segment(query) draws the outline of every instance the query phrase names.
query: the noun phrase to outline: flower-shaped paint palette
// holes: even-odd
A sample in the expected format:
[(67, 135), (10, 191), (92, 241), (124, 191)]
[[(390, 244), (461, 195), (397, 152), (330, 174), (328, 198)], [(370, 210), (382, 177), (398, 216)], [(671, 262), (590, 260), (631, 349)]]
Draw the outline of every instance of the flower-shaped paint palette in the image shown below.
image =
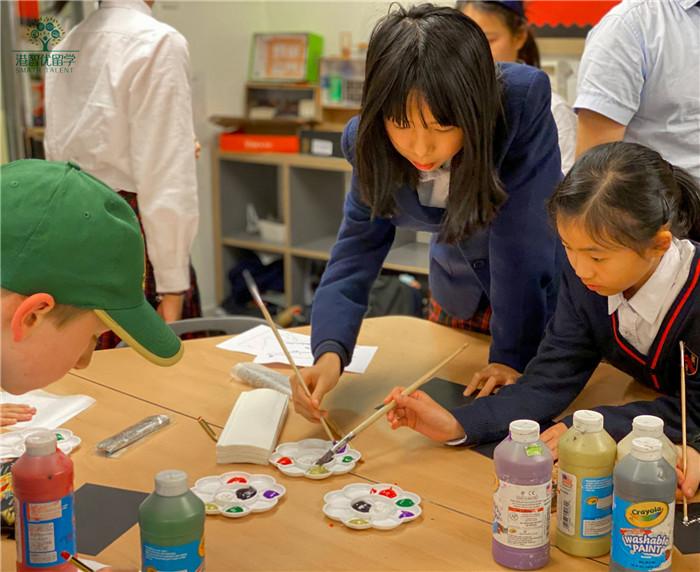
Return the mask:
[(327, 478), (335, 474), (344, 474), (352, 470), (361, 456), (359, 452), (346, 446), (336, 453), (329, 462), (321, 466), (316, 465), (316, 461), (326, 453), (333, 445), (332, 441), (317, 439), (307, 439), (297, 442), (290, 442), (279, 445), (270, 458), (270, 463), (277, 467), (283, 474), (294, 477), (303, 476), (310, 479), (318, 480)]
[[(46, 431), (46, 429), (34, 428), (8, 432), (0, 435), (0, 458), (15, 458), (21, 456), (25, 451), (25, 441), (31, 435), (39, 431)], [(80, 445), (81, 439), (75, 435), (72, 431), (61, 428), (49, 430), (55, 434), (58, 448), (65, 454), (69, 454)]]
[(416, 519), (422, 512), (420, 505), (421, 500), (418, 495), (404, 491), (396, 485), (384, 484), (373, 485), (362, 483), (348, 485), (339, 490), (325, 494), (323, 512), (329, 518), (341, 522), (347, 527), (360, 530), (372, 528), (380, 530), (390, 530)]
[(277, 483), (273, 477), (260, 474), (250, 474), (243, 472), (231, 472), (216, 476), (208, 476), (197, 480), (191, 491), (205, 503), (206, 513), (214, 515), (219, 514), (229, 518), (241, 518), (251, 513), (264, 512), (274, 508), (286, 492), (286, 488)]

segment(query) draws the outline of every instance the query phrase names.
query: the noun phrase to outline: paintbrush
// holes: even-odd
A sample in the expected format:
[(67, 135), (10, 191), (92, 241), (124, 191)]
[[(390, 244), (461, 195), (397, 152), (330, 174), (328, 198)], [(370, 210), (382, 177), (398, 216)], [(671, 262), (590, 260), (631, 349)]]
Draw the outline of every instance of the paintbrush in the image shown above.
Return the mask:
[[(686, 423), (686, 397), (685, 360), (685, 352), (684, 341), (679, 342), (680, 347), (681, 369), (681, 411), (682, 433), (682, 467), (684, 478), (687, 474), (687, 446)], [(687, 526), (689, 524), (688, 515), (688, 505), (686, 496), (681, 492), (683, 503), (683, 516), (682, 523)]]
[[(312, 397), (309, 389), (302, 377), (284, 341), (279, 332), (276, 324), (273, 320), (261, 296), (258, 288), (252, 276), (248, 270), (244, 270), (242, 274), (248, 289), (253, 299), (263, 314), (268, 324), (271, 329), (291, 366), (300, 385), (309, 399)], [(330, 440), (335, 443), (336, 437), (330, 427), (332, 423), (328, 418), (322, 416), (320, 420), (323, 427)], [(333, 425), (338, 437), (342, 437), (342, 433), (338, 430), (337, 426)]]
[[(342, 439), (334, 445), (321, 457), (316, 461), (316, 465), (320, 466), (331, 461), (336, 454), (355, 437), (391, 410), (396, 407), (396, 401), (393, 400), (376, 411), (352, 430)], [(415, 391), (433, 377), (437, 372), (466, 348), (469, 344), (465, 343), (429, 371), (408, 387), (401, 392), (402, 395), (409, 395)]]

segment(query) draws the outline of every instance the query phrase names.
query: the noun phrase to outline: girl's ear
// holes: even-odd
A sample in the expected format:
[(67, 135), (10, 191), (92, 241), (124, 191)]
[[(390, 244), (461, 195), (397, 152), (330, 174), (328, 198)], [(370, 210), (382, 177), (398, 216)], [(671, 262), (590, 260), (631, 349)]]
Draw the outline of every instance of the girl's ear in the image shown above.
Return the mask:
[(44, 293), (39, 293), (28, 296), (21, 302), (14, 312), (11, 322), (11, 331), (14, 342), (21, 342), (29, 336), (46, 317), (49, 312), (55, 307), (55, 300), (50, 294)]
[(670, 248), (672, 241), (672, 233), (667, 229), (663, 229), (658, 231), (656, 235), (652, 239), (651, 245), (649, 249), (652, 255), (660, 257), (664, 255), (666, 251)]
[(528, 30), (527, 26), (522, 26), (519, 31), (513, 34), (513, 43), (518, 53), (522, 49), (526, 42), (528, 37)]

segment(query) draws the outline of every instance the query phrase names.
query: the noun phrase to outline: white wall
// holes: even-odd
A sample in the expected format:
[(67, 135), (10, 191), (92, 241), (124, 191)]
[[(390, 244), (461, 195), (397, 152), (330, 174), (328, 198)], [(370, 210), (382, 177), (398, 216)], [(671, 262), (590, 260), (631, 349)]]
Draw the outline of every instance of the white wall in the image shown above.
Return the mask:
[[(367, 41), (375, 22), (388, 11), (392, 2), (363, 0), (346, 1), (342, 0), (224, 0), (216, 1), (194, 0), (184, 1), (158, 0), (153, 8), (154, 16), (178, 29), (189, 41), (191, 59), (195, 122), (195, 128), (203, 148), (198, 167), (200, 206), (200, 228), (192, 254), (194, 265), (198, 273), (203, 305), (206, 314), (215, 308), (214, 255), (211, 203), (211, 151), (218, 129), (208, 122), (208, 117), (216, 114), (241, 116), (244, 108), (244, 86), (247, 79), (250, 46), (253, 32), (282, 32), (301, 31), (319, 33), (324, 39), (324, 55), (335, 55), (339, 53), (340, 32), (351, 32), (353, 45)], [(402, 0), (402, 5), (417, 4), (423, 0)], [(453, 5), (453, 1), (435, 1), (436, 4)], [(577, 66), (577, 58), (567, 58), (573, 67)]]
[(239, 115), (243, 113), (244, 85), (247, 79), (250, 43), (254, 32), (278, 32), (299, 31), (314, 32), (324, 37), (324, 55), (338, 55), (340, 32), (351, 32), (353, 44), (367, 41), (372, 28), (377, 19), (387, 13), (391, 2), (330, 0), (320, 1), (212, 1), (164, 1), (157, 1), (153, 8), (154, 16), (178, 29), (189, 41), (191, 58), (195, 121), (195, 127), (203, 148), (198, 167), (200, 206), (200, 227), (192, 255), (194, 265), (198, 273), (204, 311), (210, 313), (216, 303), (214, 292), (214, 256), (211, 202), (211, 148), (218, 130), (207, 121), (214, 114)]

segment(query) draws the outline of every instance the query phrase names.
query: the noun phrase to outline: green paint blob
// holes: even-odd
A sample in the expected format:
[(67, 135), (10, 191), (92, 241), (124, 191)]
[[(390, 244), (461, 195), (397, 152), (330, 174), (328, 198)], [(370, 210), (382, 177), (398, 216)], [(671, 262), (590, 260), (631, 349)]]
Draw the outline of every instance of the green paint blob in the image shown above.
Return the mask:
[(414, 506), (414, 502), (410, 499), (408, 498), (404, 498), (396, 502), (397, 505), (404, 508)]
[(233, 506), (229, 508), (224, 512), (231, 513), (240, 513), (244, 512), (244, 509), (242, 507), (238, 506)]
[(361, 525), (365, 525), (369, 524), (369, 521), (365, 519), (359, 518), (353, 518), (348, 521), (348, 524), (357, 525), (357, 526)]
[(59, 433), (57, 433), (55, 434), (57, 441), (61, 441), (64, 440), (64, 436)]
[(348, 456), (343, 457), (342, 462), (345, 463), (349, 463), (353, 461), (354, 460), (353, 457), (348, 455)]
[(329, 472), (325, 467), (321, 466), (314, 466), (308, 469), (308, 474), (311, 475), (321, 475), (329, 473)]

